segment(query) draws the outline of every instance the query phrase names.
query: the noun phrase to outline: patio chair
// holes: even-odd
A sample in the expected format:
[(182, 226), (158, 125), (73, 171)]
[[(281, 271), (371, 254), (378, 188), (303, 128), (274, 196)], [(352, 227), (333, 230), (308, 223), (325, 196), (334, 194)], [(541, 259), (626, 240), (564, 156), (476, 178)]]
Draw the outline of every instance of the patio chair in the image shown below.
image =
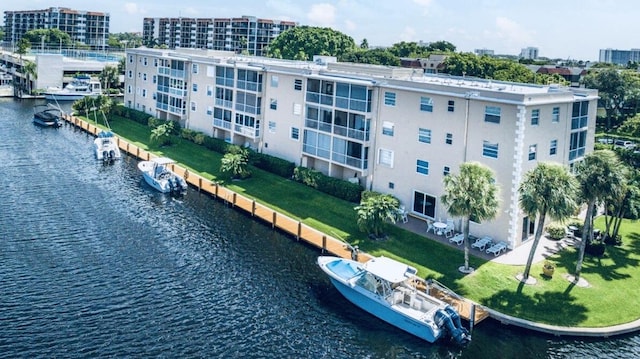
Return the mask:
[(497, 242), (489, 247), (486, 251), (486, 253), (490, 254), (494, 254), (496, 257), (504, 251), (505, 253), (507, 249), (507, 244), (503, 242)]
[(464, 241), (464, 235), (461, 233), (459, 233), (454, 236), (452, 236), (449, 240), (450, 243), (454, 243), (457, 245), (461, 245)]
[(436, 229), (434, 225), (433, 226), (433, 221), (427, 220), (427, 228), (426, 233), (429, 233), (430, 229), (435, 235), (436, 233)]
[(398, 214), (402, 223), (408, 223), (408, 217), (406, 208), (404, 206), (400, 206), (398, 210)]
[(480, 251), (484, 251), (487, 246), (491, 246), (492, 241), (493, 241), (491, 237), (485, 236), (475, 241), (471, 246), (473, 248), (479, 249)]
[(447, 226), (444, 230), (444, 233), (447, 238), (452, 237), (454, 236), (455, 232), (455, 227), (454, 223), (452, 219), (447, 219), (447, 223), (446, 221)]

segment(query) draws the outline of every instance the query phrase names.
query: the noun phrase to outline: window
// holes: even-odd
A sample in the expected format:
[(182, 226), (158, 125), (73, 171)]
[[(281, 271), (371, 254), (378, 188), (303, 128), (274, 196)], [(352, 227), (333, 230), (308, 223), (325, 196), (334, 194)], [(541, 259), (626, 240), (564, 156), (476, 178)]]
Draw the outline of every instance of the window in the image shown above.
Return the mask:
[(133, 63), (133, 55), (129, 55), (129, 63)]
[(290, 138), (297, 141), (299, 140), (299, 128), (293, 127), (291, 127), (290, 132)]
[(549, 154), (552, 155), (556, 155), (557, 151), (557, 140), (551, 140), (550, 143), (550, 149)]
[(499, 145), (496, 143), (491, 143), (487, 141), (483, 141), (483, 156), (493, 158), (498, 158), (498, 151)]
[(277, 99), (270, 99), (270, 109), (275, 110), (277, 110)]
[(532, 126), (536, 126), (539, 125), (539, 116), (540, 110), (538, 109), (533, 109), (531, 113), (531, 124)]
[(133, 74), (132, 70), (129, 70), (128, 72), (128, 76), (129, 78), (133, 78)]
[(388, 167), (393, 168), (394, 157), (394, 153), (392, 150), (382, 149), (383, 148), (379, 149), (378, 158), (378, 163), (380, 164)]
[(130, 85), (128, 85), (127, 91), (130, 95), (132, 92), (132, 86)]
[(211, 85), (207, 85), (206, 94), (208, 97), (212, 97), (213, 95), (213, 86)]
[(500, 124), (501, 109), (500, 107), (490, 106), (486, 106), (485, 109), (485, 122), (497, 123)]
[(383, 135), (392, 136), (394, 135), (394, 123), (386, 121), (384, 121), (382, 127), (382, 133)]
[(573, 108), (571, 128), (572, 130), (586, 128), (588, 119), (588, 101), (582, 101), (580, 102), (576, 102), (573, 104)]
[(156, 58), (155, 57), (153, 63), (154, 67), (157, 67), (158, 65), (158, 59)]
[(534, 145), (530, 145), (528, 151), (528, 160), (535, 160), (536, 158), (537, 146), (535, 143)]
[(145, 90), (147, 89), (142, 89), (142, 97), (145, 97), (146, 98), (147, 91)]
[(278, 86), (279, 81), (279, 77), (275, 75), (272, 75), (271, 78), (271, 87), (277, 88)]
[(431, 143), (431, 130), (429, 129), (419, 128), (419, 139), (418, 137), (419, 142), (426, 143)]
[(147, 81), (147, 74), (145, 73), (143, 73), (143, 81), (147, 82), (145, 81)]
[(453, 100), (449, 100), (448, 102), (448, 106), (447, 108), (448, 112), (454, 112), (455, 106), (455, 101)]
[(192, 64), (192, 70), (193, 74), (198, 74), (199, 69), (199, 65), (197, 64)]
[(388, 188), (390, 189), (394, 189), (395, 187), (395, 186), (394, 182), (389, 182), (388, 184)]
[(192, 86), (193, 92), (197, 92), (198, 90), (198, 86), (195, 82)]
[(302, 80), (300, 79), (295, 79), (294, 82), (294, 90), (298, 91), (302, 91)]
[(418, 213), (431, 218), (435, 218), (436, 197), (420, 192), (416, 191), (414, 192), (413, 207), (413, 212)]
[(196, 102), (191, 101), (193, 102), (190, 103), (191, 111), (194, 112), (196, 111)]
[(450, 173), (450, 167), (448, 166), (444, 166), (443, 169), (443, 176), (448, 176)]
[(421, 160), (417, 160), (416, 168), (416, 172), (421, 174), (428, 175), (429, 173), (429, 162), (427, 161)]
[(268, 124), (268, 131), (271, 133), (275, 133), (276, 126), (276, 122), (274, 121), (269, 121)]
[(446, 136), (445, 143), (449, 145), (452, 145), (453, 137), (452, 133), (447, 133)]
[(433, 112), (433, 100), (429, 97), (421, 97), (420, 100), (420, 111), (431, 112)]
[(155, 84), (157, 83), (157, 77), (158, 76), (154, 75), (152, 77), (152, 83)]
[(558, 107), (554, 107), (552, 111), (552, 122), (556, 122), (555, 123), (559, 122), (560, 116), (560, 108)]
[(387, 106), (395, 106), (396, 104), (396, 93), (392, 92), (385, 92), (384, 95), (384, 104)]
[(206, 114), (210, 116), (213, 115), (213, 108), (212, 106), (208, 106), (207, 109)]

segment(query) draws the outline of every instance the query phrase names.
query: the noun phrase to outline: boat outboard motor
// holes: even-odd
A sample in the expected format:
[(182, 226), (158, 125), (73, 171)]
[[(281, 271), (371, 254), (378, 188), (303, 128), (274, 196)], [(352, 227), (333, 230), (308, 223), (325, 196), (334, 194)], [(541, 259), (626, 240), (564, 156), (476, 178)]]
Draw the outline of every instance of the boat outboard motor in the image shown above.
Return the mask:
[(435, 313), (435, 317), (436, 323), (439, 327), (445, 329), (449, 334), (454, 341), (459, 344), (466, 344), (471, 341), (471, 336), (467, 329), (462, 326), (459, 315), (454, 309), (447, 305), (444, 310), (440, 309)]
[(112, 163), (115, 159), (115, 152), (114, 150), (110, 150), (109, 153), (109, 158), (111, 162), (112, 160)]
[(106, 161), (104, 162), (108, 161), (109, 158), (108, 151), (105, 150), (102, 152), (103, 158), (102, 157), (103, 161)]

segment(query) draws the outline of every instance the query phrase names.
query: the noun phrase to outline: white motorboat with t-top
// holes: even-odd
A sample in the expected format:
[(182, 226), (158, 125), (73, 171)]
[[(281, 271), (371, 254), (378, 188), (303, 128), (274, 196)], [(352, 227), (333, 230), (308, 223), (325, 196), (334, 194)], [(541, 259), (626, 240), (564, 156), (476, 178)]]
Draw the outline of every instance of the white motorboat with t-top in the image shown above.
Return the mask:
[(138, 162), (138, 167), (141, 171), (146, 182), (154, 188), (163, 193), (181, 193), (187, 190), (188, 187), (185, 179), (179, 176), (169, 169), (168, 165), (175, 163), (172, 159), (165, 157), (160, 157), (145, 161)]
[(448, 335), (461, 345), (470, 341), (471, 337), (467, 329), (462, 326), (459, 314), (452, 306), (416, 288), (417, 269), (392, 259), (384, 257), (373, 258), (363, 264), (353, 260), (330, 256), (320, 256), (317, 261), (320, 267), (329, 277), (332, 283), (343, 296), (355, 305), (386, 322), (418, 337), (432, 343), (444, 336)]
[(116, 160), (121, 158), (121, 152), (118, 146), (115, 135), (110, 131), (106, 130), (99, 132), (97, 136), (94, 140), (94, 145), (95, 155), (98, 160), (102, 160), (104, 162), (112, 162)]

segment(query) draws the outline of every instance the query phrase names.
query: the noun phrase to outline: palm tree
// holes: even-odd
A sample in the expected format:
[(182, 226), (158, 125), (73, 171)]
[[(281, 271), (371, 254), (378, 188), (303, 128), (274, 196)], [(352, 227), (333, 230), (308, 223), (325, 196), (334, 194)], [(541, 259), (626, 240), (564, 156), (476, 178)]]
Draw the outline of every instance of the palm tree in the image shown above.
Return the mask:
[(34, 62), (26, 60), (23, 65), (22, 67), (22, 71), (25, 76), (26, 76), (27, 87), (27, 91), (30, 95), (32, 91), (31, 79), (37, 79), (37, 66)]
[(576, 177), (579, 183), (580, 189), (580, 193), (583, 203), (586, 203), (587, 207), (583, 229), (583, 237), (581, 241), (574, 277), (576, 282), (580, 278), (586, 244), (593, 240), (593, 223), (594, 211), (596, 204), (613, 195), (626, 181), (624, 176), (622, 163), (618, 159), (613, 151), (609, 150), (597, 150), (585, 156), (583, 161), (576, 166)]
[(369, 236), (376, 238), (384, 238), (386, 223), (396, 223), (399, 204), (399, 200), (391, 195), (368, 191), (363, 192), (360, 204), (354, 208), (357, 212), (357, 222), (361, 231), (366, 231)]
[(535, 168), (527, 173), (519, 188), (519, 201), (521, 209), (531, 218), (535, 218), (537, 225), (534, 239), (522, 277), (522, 282), (527, 282), (536, 249), (542, 236), (547, 213), (552, 219), (561, 220), (569, 218), (575, 211), (577, 204), (576, 198), (578, 188), (577, 181), (562, 165), (553, 163), (539, 163)]
[(113, 66), (105, 66), (98, 76), (98, 77), (103, 84), (105, 89), (105, 93), (108, 93), (109, 88), (114, 87), (118, 84), (118, 68)]
[(464, 268), (460, 267), (460, 271), (467, 273), (473, 271), (473, 268), (469, 268), (469, 254), (470, 250), (469, 235), (469, 223), (471, 219), (477, 222), (493, 219), (497, 214), (499, 205), (498, 196), (498, 189), (494, 179), (493, 172), (487, 167), (479, 163), (473, 162), (462, 163), (459, 175), (449, 175), (444, 178), (444, 194), (441, 199), (447, 210), (450, 215), (463, 218), (464, 254)]

